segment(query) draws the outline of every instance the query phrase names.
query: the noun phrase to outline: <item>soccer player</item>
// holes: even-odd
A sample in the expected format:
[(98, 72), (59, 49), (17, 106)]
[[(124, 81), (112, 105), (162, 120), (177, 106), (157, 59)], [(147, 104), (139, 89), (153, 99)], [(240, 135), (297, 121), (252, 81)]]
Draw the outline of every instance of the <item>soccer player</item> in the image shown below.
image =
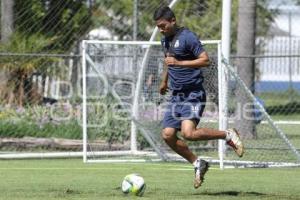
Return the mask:
[(190, 151), (188, 147), (184, 141), (177, 137), (176, 132), (180, 131), (183, 138), (187, 140), (194, 141), (220, 139), (224, 139), (229, 147), (230, 145), (239, 157), (243, 157), (244, 148), (238, 132), (234, 129), (230, 129), (223, 131), (205, 128), (196, 128), (199, 122), (205, 106), (206, 98), (205, 90), (202, 85), (203, 79), (201, 68), (210, 66), (209, 58), (197, 36), (187, 28), (179, 27), (176, 23), (176, 18), (173, 11), (168, 7), (163, 6), (156, 10), (153, 17), (160, 32), (163, 36), (161, 40), (165, 55), (165, 69), (162, 76), (162, 80), (159, 91), (163, 96), (170, 88), (172, 95), (166, 110), (163, 121), (163, 125), (162, 136), (165, 142), (178, 154), (194, 165), (195, 172), (194, 185), (195, 188), (200, 187), (204, 180), (204, 176), (209, 167), (208, 162), (197, 157), (194, 153)]

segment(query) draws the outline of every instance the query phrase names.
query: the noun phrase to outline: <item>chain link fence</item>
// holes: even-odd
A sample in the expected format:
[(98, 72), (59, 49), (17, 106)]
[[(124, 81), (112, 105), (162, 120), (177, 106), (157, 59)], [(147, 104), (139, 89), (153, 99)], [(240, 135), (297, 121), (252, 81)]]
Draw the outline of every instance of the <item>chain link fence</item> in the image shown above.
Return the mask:
[[(54, 149), (59, 150), (81, 150), (81, 143), (75, 139), (82, 139), (81, 114), (82, 93), (81, 88), (81, 54), (80, 42), (84, 39), (117, 40), (133, 40), (148, 41), (155, 26), (152, 16), (155, 9), (163, 4), (170, 4), (170, 0), (119, 0), (115, 1), (105, 0), (83, 0), (74, 2), (73, 0), (26, 1), (1, 1), (1, 31), (0, 62), (1, 71), (0, 78), (0, 134), (2, 151), (21, 150), (26, 151), (30, 150), (47, 151)], [(248, 58), (235, 56), (235, 52), (238, 16), (238, 1), (233, 1), (232, 10), (232, 64), (238, 59), (254, 59), (256, 72), (255, 94), (263, 103), (267, 111), (280, 123), (286, 123), (281, 127), (288, 130), (295, 138), (296, 143), (300, 146), (299, 138), (290, 127), (300, 127), (299, 95), (299, 39), (291, 35), (285, 35), (280, 43), (276, 37), (284, 33), (278, 29), (274, 30), (274, 24), (264, 18), (266, 13), (275, 19), (279, 15), (269, 5), (269, 1), (259, 1), (257, 23), (261, 27), (269, 27), (273, 30), (271, 40), (268, 31), (258, 29), (257, 43), (259, 47), (255, 56), (244, 55)], [(187, 27), (198, 34), (201, 40), (213, 40), (221, 38), (221, 27), (222, 1), (184, 0), (179, 0), (174, 9), (179, 25)], [(112, 148), (112, 144), (118, 144), (127, 145), (130, 129), (127, 123), (123, 128), (118, 126), (118, 122), (112, 122), (111, 128), (104, 129), (108, 139), (103, 141), (103, 148)], [(144, 98), (152, 98), (154, 87), (148, 93), (146, 88)], [(48, 138), (37, 143), (32, 144), (31, 138)], [(18, 138), (18, 142), (11, 146), (13, 142), (7, 138)], [(291, 19), (298, 16), (297, 12), (292, 12)], [(134, 79), (133, 73), (129, 74), (128, 79)], [(71, 139), (67, 141), (53, 139), (60, 138)], [(278, 75), (271, 74), (278, 74), (278, 69), (285, 69)], [(3, 16), (13, 16), (8, 19)]]
[[(296, 23), (300, 18), (300, 13), (297, 8), (297, 6), (289, 5), (285, 5), (278, 0), (279, 4), (276, 6), (270, 6), (269, 9), (277, 9), (274, 21), (266, 33), (266, 35), (256, 37), (256, 46), (255, 55), (238, 55), (232, 54), (231, 61), (234, 64), (239, 67), (244, 67), (237, 64), (244, 60), (252, 60), (255, 77), (249, 88), (254, 94), (257, 100), (263, 105), (265, 109), (271, 116), (277, 126), (284, 132), (299, 151), (300, 143), (299, 138), (299, 134), (296, 130), (300, 127), (299, 113), (300, 87), (299, 60), (300, 62), (299, 45), (300, 37), (296, 30), (298, 26)], [(256, 127), (263, 127), (263, 124), (259, 119), (256, 123)], [(262, 114), (258, 112), (254, 113), (258, 119)], [(244, 125), (241, 121), (240, 123)]]

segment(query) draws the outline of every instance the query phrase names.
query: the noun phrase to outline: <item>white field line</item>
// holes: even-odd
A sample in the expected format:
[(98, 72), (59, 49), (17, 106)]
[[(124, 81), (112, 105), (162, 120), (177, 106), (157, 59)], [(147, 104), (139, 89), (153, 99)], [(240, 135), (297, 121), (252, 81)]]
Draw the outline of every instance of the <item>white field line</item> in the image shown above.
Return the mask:
[[(288, 120), (277, 120), (279, 121), (274, 121), (275, 124), (284, 125), (300, 125), (300, 121)], [(209, 123), (218, 123), (218, 121), (214, 119), (205, 119), (205, 117), (202, 121), (202, 122)], [(268, 122), (266, 121), (261, 121), (260, 123), (264, 124), (268, 124)], [(234, 123), (234, 120), (230, 120), (229, 123)]]
[[(40, 171), (46, 170), (44, 171), (51, 170), (101, 170), (111, 170), (120, 168), (124, 168), (124, 167), (123, 163), (122, 165), (115, 165), (112, 167), (68, 167), (0, 167), (0, 170), (42, 170)], [(150, 170), (158, 170), (177, 171), (193, 171), (194, 169), (194, 167), (192, 165), (188, 164), (185, 166), (179, 166), (177, 167), (173, 165), (170, 169), (170, 165), (168, 168), (168, 164), (160, 164), (162, 165), (155, 166), (151, 166)], [(220, 170), (220, 168), (212, 167), (210, 167), (209, 170), (213, 169), (214, 170)], [(128, 164), (139, 164), (137, 163), (125, 163)], [(163, 165), (163, 169), (162, 167)]]

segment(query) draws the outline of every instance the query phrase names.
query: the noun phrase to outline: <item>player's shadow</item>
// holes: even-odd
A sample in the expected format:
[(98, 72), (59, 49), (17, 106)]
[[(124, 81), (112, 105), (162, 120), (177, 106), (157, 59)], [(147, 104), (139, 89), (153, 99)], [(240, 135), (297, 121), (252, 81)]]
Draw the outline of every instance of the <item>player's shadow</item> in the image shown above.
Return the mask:
[(246, 192), (230, 191), (225, 191), (221, 192), (204, 192), (197, 194), (194, 195), (200, 195), (217, 196), (251, 196), (256, 197), (254, 196), (259, 197), (266, 196), (266, 194), (257, 192)]

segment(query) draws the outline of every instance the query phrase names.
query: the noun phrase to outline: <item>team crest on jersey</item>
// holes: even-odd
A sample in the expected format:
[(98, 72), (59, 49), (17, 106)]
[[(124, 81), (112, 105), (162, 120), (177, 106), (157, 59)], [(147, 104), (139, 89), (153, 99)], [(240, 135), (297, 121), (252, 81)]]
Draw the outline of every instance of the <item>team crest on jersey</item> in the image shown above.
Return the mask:
[(174, 48), (180, 47), (179, 46), (179, 40), (176, 40), (175, 45), (174, 43)]

